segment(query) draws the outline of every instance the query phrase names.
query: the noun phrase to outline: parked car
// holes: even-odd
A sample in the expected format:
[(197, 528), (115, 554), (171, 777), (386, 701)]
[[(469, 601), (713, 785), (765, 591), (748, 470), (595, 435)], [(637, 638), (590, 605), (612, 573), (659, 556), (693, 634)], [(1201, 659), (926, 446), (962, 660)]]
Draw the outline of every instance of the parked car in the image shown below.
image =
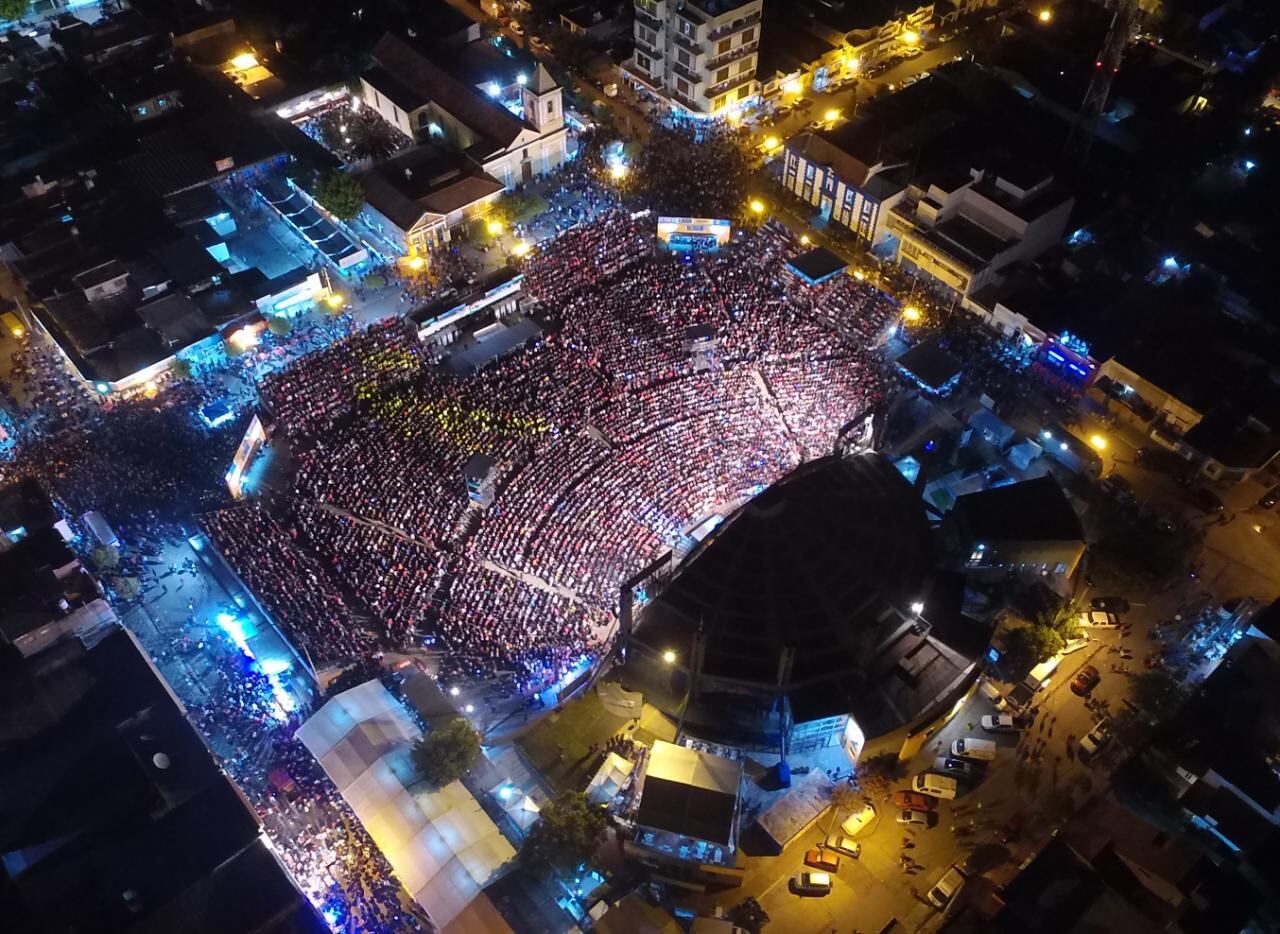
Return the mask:
[(1009, 702), (1003, 694), (989, 682), (984, 679), (979, 681), (979, 690), (993, 705), (997, 711), (1005, 711), (1009, 706)]
[(1280, 502), (1280, 486), (1274, 486), (1260, 498), (1257, 504), (1259, 508), (1266, 509), (1270, 509)]
[(869, 825), (875, 816), (875, 808), (869, 803), (864, 805), (849, 816), (842, 824), (842, 832), (850, 837), (855, 836)]
[(928, 900), (938, 908), (943, 909), (949, 904), (966, 881), (966, 876), (958, 866), (952, 865), (939, 881), (927, 894)]
[(799, 873), (791, 879), (791, 887), (797, 895), (820, 897), (829, 894), (833, 887), (833, 882), (829, 873), (821, 871), (808, 871)]
[(1090, 732), (1079, 741), (1079, 751), (1083, 759), (1089, 759), (1109, 743), (1111, 736), (1108, 723), (1105, 719), (1096, 724)]
[(959, 777), (976, 778), (979, 774), (977, 765), (959, 758), (947, 756), (936, 757), (933, 767), (935, 771)]
[(533, 35), (529, 39), (529, 47), (531, 51), (537, 54), (550, 55), (553, 51), (552, 46), (539, 36)]
[(525, 34), (523, 26), (516, 20), (512, 20), (508, 27), (511, 33), (517, 37), (523, 38)]
[(936, 799), (928, 795), (903, 789), (896, 792), (893, 799), (894, 807), (925, 811), (933, 810), (937, 803)]
[(1086, 696), (1101, 682), (1101, 676), (1096, 667), (1089, 665), (1081, 669), (1071, 683), (1070, 688), (1073, 693), (1081, 697)]
[(931, 811), (908, 809), (900, 809), (897, 816), (897, 822), (901, 824), (922, 826), (926, 828), (933, 828), (938, 823), (938, 813)]
[(828, 849), (852, 858), (858, 858), (860, 854), (861, 844), (841, 834), (833, 834), (826, 837), (823, 845)]
[(988, 732), (1015, 732), (1020, 729), (1012, 714), (997, 714), (995, 715), (984, 715), (981, 719), (982, 729)]
[(1102, 596), (1091, 599), (1091, 609), (1116, 614), (1129, 612), (1131, 608), (1129, 601), (1123, 598), (1114, 596)]
[(818, 869), (834, 873), (838, 871), (840, 863), (839, 855), (824, 848), (815, 848), (807, 851), (805, 857), (805, 865)]
[(1078, 622), (1083, 627), (1106, 628), (1116, 628), (1120, 625), (1118, 619), (1113, 613), (1097, 610), (1089, 610), (1079, 614)]
[(1204, 512), (1208, 514), (1214, 514), (1222, 512), (1225, 507), (1218, 495), (1206, 487), (1197, 487), (1192, 492), (1193, 502)]

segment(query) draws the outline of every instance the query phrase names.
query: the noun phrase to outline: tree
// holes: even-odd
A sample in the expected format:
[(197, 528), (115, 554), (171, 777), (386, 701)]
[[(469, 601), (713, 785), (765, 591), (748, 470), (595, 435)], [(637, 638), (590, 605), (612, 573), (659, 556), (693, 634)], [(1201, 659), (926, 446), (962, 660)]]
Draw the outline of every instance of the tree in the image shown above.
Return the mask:
[(188, 361), (181, 359), (176, 359), (170, 368), (170, 372), (175, 380), (182, 380), (190, 378), (192, 374), (192, 369), (191, 365)]
[(727, 917), (734, 925), (752, 934), (759, 934), (770, 918), (755, 898), (748, 898), (728, 911)]
[(29, 11), (31, 4), (31, 0), (0, 0), (0, 22), (6, 21), (11, 22), (15, 22), (23, 18)]
[(605, 811), (591, 805), (584, 794), (568, 791), (560, 794), (542, 809), (540, 818), (526, 837), (520, 853), (521, 863), (535, 875), (544, 875), (549, 870), (570, 871), (593, 855), (603, 839), (607, 825)]
[(1009, 631), (1006, 640), (1005, 651), (1010, 660), (1009, 664), (1011, 669), (1029, 669), (1036, 664), (1053, 656), (1065, 646), (1065, 640), (1060, 632), (1050, 627), (1036, 624), (1028, 624)]
[(416, 743), (412, 752), (413, 761), (423, 779), (434, 788), (440, 788), (462, 777), (476, 762), (481, 752), (481, 737), (464, 718), (455, 717), (433, 730)]
[(137, 578), (130, 576), (116, 578), (113, 582), (113, 587), (119, 597), (123, 600), (131, 600), (137, 597), (141, 591), (141, 587)]
[(1185, 688), (1171, 674), (1159, 669), (1131, 674), (1129, 703), (1112, 713), (1110, 725), (1113, 733), (1130, 747), (1137, 748), (1146, 744), (1160, 724), (1170, 719), (1180, 706), (1187, 695)]
[(364, 202), (364, 192), (359, 182), (353, 177), (337, 171), (330, 171), (321, 177), (316, 186), (315, 199), (339, 220), (348, 221), (354, 218), (359, 212)]
[(896, 753), (886, 753), (862, 760), (857, 764), (855, 782), (858, 789), (868, 797), (887, 799), (900, 772), (901, 765)]
[(119, 566), (119, 552), (115, 546), (107, 545), (99, 545), (92, 550), (91, 559), (94, 566), (99, 572), (108, 572), (113, 571)]
[(827, 832), (834, 831), (846, 814), (862, 801), (863, 795), (856, 786), (845, 781), (834, 786), (831, 793), (829, 808), (833, 816)]
[(268, 321), (268, 328), (272, 333), (278, 337), (282, 337), (286, 336), (291, 332), (293, 325), (289, 319), (282, 316), (271, 316)]

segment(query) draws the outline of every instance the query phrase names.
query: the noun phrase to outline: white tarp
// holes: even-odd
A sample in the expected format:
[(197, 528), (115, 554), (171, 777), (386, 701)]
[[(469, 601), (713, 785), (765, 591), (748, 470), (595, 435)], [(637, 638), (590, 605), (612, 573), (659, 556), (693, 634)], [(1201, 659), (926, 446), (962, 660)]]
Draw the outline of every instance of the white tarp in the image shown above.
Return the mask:
[(409, 755), (421, 732), (382, 684), (373, 679), (330, 700), (298, 730), (297, 736), (324, 768), (405, 885), (440, 930), (446, 927), (479, 893), (496, 871), (514, 855), (514, 849), (459, 781), (433, 792), (415, 788), (416, 774)]

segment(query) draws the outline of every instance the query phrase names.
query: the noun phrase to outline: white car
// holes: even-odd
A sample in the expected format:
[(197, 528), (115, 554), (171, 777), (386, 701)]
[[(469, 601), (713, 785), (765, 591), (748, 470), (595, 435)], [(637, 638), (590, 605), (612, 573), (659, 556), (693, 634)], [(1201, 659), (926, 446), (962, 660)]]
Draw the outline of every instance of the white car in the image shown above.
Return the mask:
[(833, 885), (832, 879), (829, 873), (817, 871), (806, 871), (798, 874), (792, 878), (792, 885), (795, 892), (800, 895), (825, 896), (831, 892)]
[(876, 812), (872, 804), (865, 804), (853, 813), (842, 824), (841, 829), (844, 834), (850, 837), (855, 836), (869, 825), (875, 817)]
[(1083, 627), (1113, 629), (1119, 626), (1117, 615), (1109, 612), (1092, 610), (1079, 613), (1079, 624)]
[(838, 834), (833, 834), (826, 837), (824, 847), (835, 852), (853, 858), (858, 858), (860, 854), (860, 844), (848, 837)]
[(984, 715), (981, 719), (981, 723), (982, 729), (988, 732), (1014, 732), (1019, 729), (1013, 716), (1009, 714), (998, 714), (994, 715)]
[(1079, 745), (1080, 754), (1086, 758), (1090, 758), (1110, 742), (1111, 736), (1107, 721), (1103, 720), (1098, 722), (1088, 734), (1080, 740)]

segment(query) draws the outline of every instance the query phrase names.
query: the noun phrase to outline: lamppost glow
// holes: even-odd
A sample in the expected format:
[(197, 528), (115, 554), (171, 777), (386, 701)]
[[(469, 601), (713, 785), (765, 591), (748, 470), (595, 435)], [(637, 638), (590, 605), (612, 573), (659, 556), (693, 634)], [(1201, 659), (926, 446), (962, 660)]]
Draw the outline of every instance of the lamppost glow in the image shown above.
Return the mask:
[(749, 205), (750, 210), (757, 215), (765, 213), (765, 204), (759, 199), (752, 199)]
[(662, 652), (662, 658), (664, 663), (670, 665), (676, 661), (677, 655), (674, 650), (669, 649)]
[(781, 144), (780, 139), (776, 136), (770, 135), (765, 138), (763, 142), (764, 148), (768, 151), (772, 151), (778, 148)]
[(824, 119), (829, 123), (836, 121), (841, 115), (840, 110), (833, 108), (827, 110), (824, 115)]
[(1100, 451), (1106, 450), (1108, 446), (1108, 442), (1106, 438), (1100, 434), (1094, 433), (1089, 438), (1089, 443), (1095, 450)]
[(503, 231), (503, 226), (499, 220), (491, 219), (486, 224), (486, 229), (489, 234), (495, 236), (500, 235)]
[(231, 59), (231, 64), (236, 70), (243, 71), (256, 67), (258, 64), (258, 60), (252, 52), (247, 52), (238, 55)]
[(924, 610), (924, 603), (920, 601), (915, 601), (910, 605), (910, 609), (913, 615), (920, 616)]
[(803, 83), (797, 78), (792, 78), (783, 83), (782, 89), (786, 94), (797, 95), (801, 93), (803, 89)]
[(921, 318), (921, 312), (915, 305), (908, 305), (903, 309), (902, 316), (905, 321), (909, 323), (917, 323)]
[(512, 253), (517, 257), (524, 257), (529, 253), (531, 248), (527, 242), (523, 241), (519, 241), (512, 247)]
[(806, 234), (800, 236), (800, 243), (806, 246), (811, 243), (811, 238)]
[(1052, 21), (1053, 13), (1050, 8), (1043, 8), (1037, 14), (1039, 21), (1046, 24)]
[(325, 301), (328, 306), (333, 309), (341, 308), (344, 305), (345, 301), (342, 295), (338, 293), (331, 292), (326, 298)]
[(450, 696), (457, 697), (460, 693), (460, 688), (455, 685), (449, 688), (449, 692)]
[(425, 259), (421, 256), (413, 256), (408, 260), (408, 264), (411, 269), (415, 271), (419, 271), (425, 267)]
[(903, 42), (908, 45), (911, 46), (917, 45), (920, 39), (919, 33), (912, 30), (908, 30), (903, 32), (901, 37)]
[(613, 180), (618, 181), (626, 177), (628, 173), (628, 167), (622, 163), (615, 163), (610, 166), (609, 171), (610, 176)]

